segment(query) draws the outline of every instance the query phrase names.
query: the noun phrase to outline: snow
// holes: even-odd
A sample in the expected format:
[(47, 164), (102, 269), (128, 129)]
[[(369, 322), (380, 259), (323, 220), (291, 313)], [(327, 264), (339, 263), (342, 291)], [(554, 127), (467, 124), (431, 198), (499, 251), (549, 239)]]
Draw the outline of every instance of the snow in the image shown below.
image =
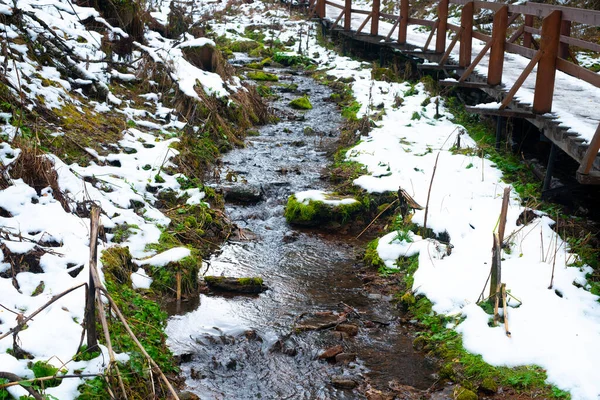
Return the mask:
[(298, 202), (308, 205), (310, 201), (314, 201), (321, 202), (325, 204), (335, 206), (352, 204), (358, 202), (355, 198), (338, 198), (329, 193), (319, 190), (307, 190), (309, 191), (298, 192), (294, 194)]
[(141, 260), (133, 260), (138, 265), (148, 265), (158, 267), (162, 267), (168, 265), (166, 264), (177, 262), (184, 258), (189, 256), (191, 252), (188, 248), (182, 247), (173, 248), (149, 258)]

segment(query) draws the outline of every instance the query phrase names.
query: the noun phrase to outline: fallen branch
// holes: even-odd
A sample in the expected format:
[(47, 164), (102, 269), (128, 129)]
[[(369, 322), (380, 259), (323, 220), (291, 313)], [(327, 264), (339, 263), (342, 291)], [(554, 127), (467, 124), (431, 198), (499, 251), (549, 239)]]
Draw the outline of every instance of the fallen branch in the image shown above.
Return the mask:
[(356, 239), (359, 239), (373, 224), (378, 218), (396, 203), (400, 200), (396, 199), (380, 212), (360, 233), (356, 236)]
[(34, 399), (39, 400), (44, 400), (44, 398), (35, 390), (30, 386), (21, 384), (24, 382), (18, 375), (6, 372), (0, 372), (0, 377), (8, 380), (12, 382), (12, 384), (8, 384), (0, 385), (0, 389), (6, 386), (14, 384), (15, 385), (19, 385), (29, 393)]
[(427, 221), (429, 208), (430, 196), (433, 182), (435, 174), (437, 167), (440, 152), (438, 152), (433, 169), (433, 170), (428, 191), (427, 199), (425, 209), (425, 211), (423, 229), (424, 233), (428, 232), (427, 231)]

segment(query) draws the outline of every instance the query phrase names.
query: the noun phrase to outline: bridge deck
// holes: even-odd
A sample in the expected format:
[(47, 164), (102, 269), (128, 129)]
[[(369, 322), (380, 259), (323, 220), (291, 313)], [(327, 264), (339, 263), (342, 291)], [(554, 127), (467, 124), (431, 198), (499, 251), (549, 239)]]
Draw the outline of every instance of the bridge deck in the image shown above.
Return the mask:
[[(586, 153), (592, 142), (592, 149), (600, 137), (600, 88), (580, 79), (557, 70), (551, 104), (552, 113), (532, 113), (536, 84), (537, 64), (530, 75), (525, 78), (505, 111), (507, 116), (518, 116), (527, 119), (543, 131), (545, 136), (579, 163), (584, 164)], [(459, 53), (459, 45), (446, 51), (446, 58), (441, 52), (423, 51), (431, 41), (435, 42), (434, 36), (417, 25), (408, 25), (406, 44), (400, 44), (396, 41), (397, 35), (397, 23), (391, 23), (379, 18), (376, 29), (378, 35), (369, 34), (371, 26), (370, 10), (359, 11), (352, 9), (349, 25), (351, 29), (345, 29), (338, 25), (344, 16), (340, 14), (344, 8), (344, 3), (326, 1), (325, 20), (333, 29), (352, 38), (375, 45), (393, 48), (407, 55), (428, 61), (421, 68), (441, 69), (448, 64), (455, 64), (451, 69), (461, 75), (466, 68), (458, 67)], [(532, 60), (517, 54), (505, 52), (500, 85), (490, 86), (486, 84), (491, 54), (487, 53), (482, 57), (472, 73), (459, 85), (464, 86), (479, 87), (499, 102), (503, 101)], [(578, 174), (578, 178), (581, 183), (600, 184), (600, 154), (598, 150), (588, 156), (592, 168), (585, 176)], [(486, 114), (499, 114), (500, 102), (473, 110)], [(472, 51), (475, 56), (486, 46), (486, 42), (472, 38)], [(447, 86), (459, 84), (450, 80), (442, 83)], [(433, 21), (419, 21), (423, 23), (438, 24)], [(443, 66), (437, 66), (441, 59)]]

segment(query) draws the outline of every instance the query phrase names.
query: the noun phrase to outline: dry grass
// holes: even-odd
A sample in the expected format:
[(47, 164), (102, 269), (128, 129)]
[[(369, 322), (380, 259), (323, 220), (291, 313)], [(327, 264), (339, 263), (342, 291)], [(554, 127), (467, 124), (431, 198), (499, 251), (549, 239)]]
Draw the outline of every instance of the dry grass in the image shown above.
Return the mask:
[(39, 195), (44, 188), (50, 187), (54, 197), (61, 205), (66, 212), (70, 212), (69, 202), (61, 190), (58, 183), (58, 175), (54, 167), (54, 163), (36, 146), (26, 141), (22, 141), (17, 146), (22, 150), (18, 157), (10, 166), (10, 176), (15, 179), (23, 179), (24, 182), (34, 188)]

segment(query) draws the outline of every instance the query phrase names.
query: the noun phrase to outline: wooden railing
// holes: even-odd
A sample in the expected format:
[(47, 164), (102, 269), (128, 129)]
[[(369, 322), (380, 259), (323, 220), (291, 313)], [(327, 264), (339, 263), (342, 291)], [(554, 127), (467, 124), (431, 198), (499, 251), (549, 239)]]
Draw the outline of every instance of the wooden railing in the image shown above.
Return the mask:
[[(326, 17), (327, 5), (342, 10), (335, 19), (332, 28), (338, 26), (344, 16), (343, 29), (351, 32), (351, 18), (353, 14), (367, 15), (355, 33), (360, 35), (367, 23), (371, 22), (370, 35), (378, 36), (380, 19), (394, 23), (385, 38), (389, 42), (397, 29), (397, 44), (406, 44), (408, 40), (408, 25), (430, 26), (431, 31), (423, 49), (426, 53), (431, 43), (435, 38), (435, 53), (443, 55), (438, 65), (444, 66), (458, 42), (458, 64), (464, 71), (458, 80), (463, 83), (473, 72), (475, 68), (489, 51), (489, 59), (486, 84), (491, 87), (501, 84), (506, 52), (515, 53), (531, 60), (501, 102), (500, 111), (509, 106), (518, 90), (537, 65), (536, 81), (532, 106), (534, 114), (543, 114), (551, 112), (557, 69), (600, 88), (600, 75), (578, 65), (570, 46), (600, 53), (600, 44), (577, 39), (570, 36), (572, 22), (600, 28), (600, 12), (596, 11), (534, 3), (514, 5), (467, 0), (439, 0), (436, 21), (410, 18), (410, 0), (400, 0), (400, 15), (381, 13), (379, 0), (373, 0), (372, 9), (367, 11), (353, 8), (351, 0), (344, 0), (344, 4), (328, 0), (311, 0), (312, 12), (322, 19)], [(578, 175), (589, 175), (600, 147), (600, 124), (580, 164)], [(491, 36), (473, 30), (475, 10), (485, 9), (494, 11), (493, 26)], [(450, 3), (462, 6), (460, 27), (448, 22), (448, 11)], [(485, 43), (484, 48), (472, 59), (473, 38)], [(507, 37), (509, 26), (520, 20), (524, 21)], [(455, 32), (454, 38), (447, 44), (447, 31)], [(541, 30), (534, 27), (535, 19), (541, 20)], [(539, 43), (533, 36), (540, 36)], [(521, 37), (521, 45), (517, 42)]]

